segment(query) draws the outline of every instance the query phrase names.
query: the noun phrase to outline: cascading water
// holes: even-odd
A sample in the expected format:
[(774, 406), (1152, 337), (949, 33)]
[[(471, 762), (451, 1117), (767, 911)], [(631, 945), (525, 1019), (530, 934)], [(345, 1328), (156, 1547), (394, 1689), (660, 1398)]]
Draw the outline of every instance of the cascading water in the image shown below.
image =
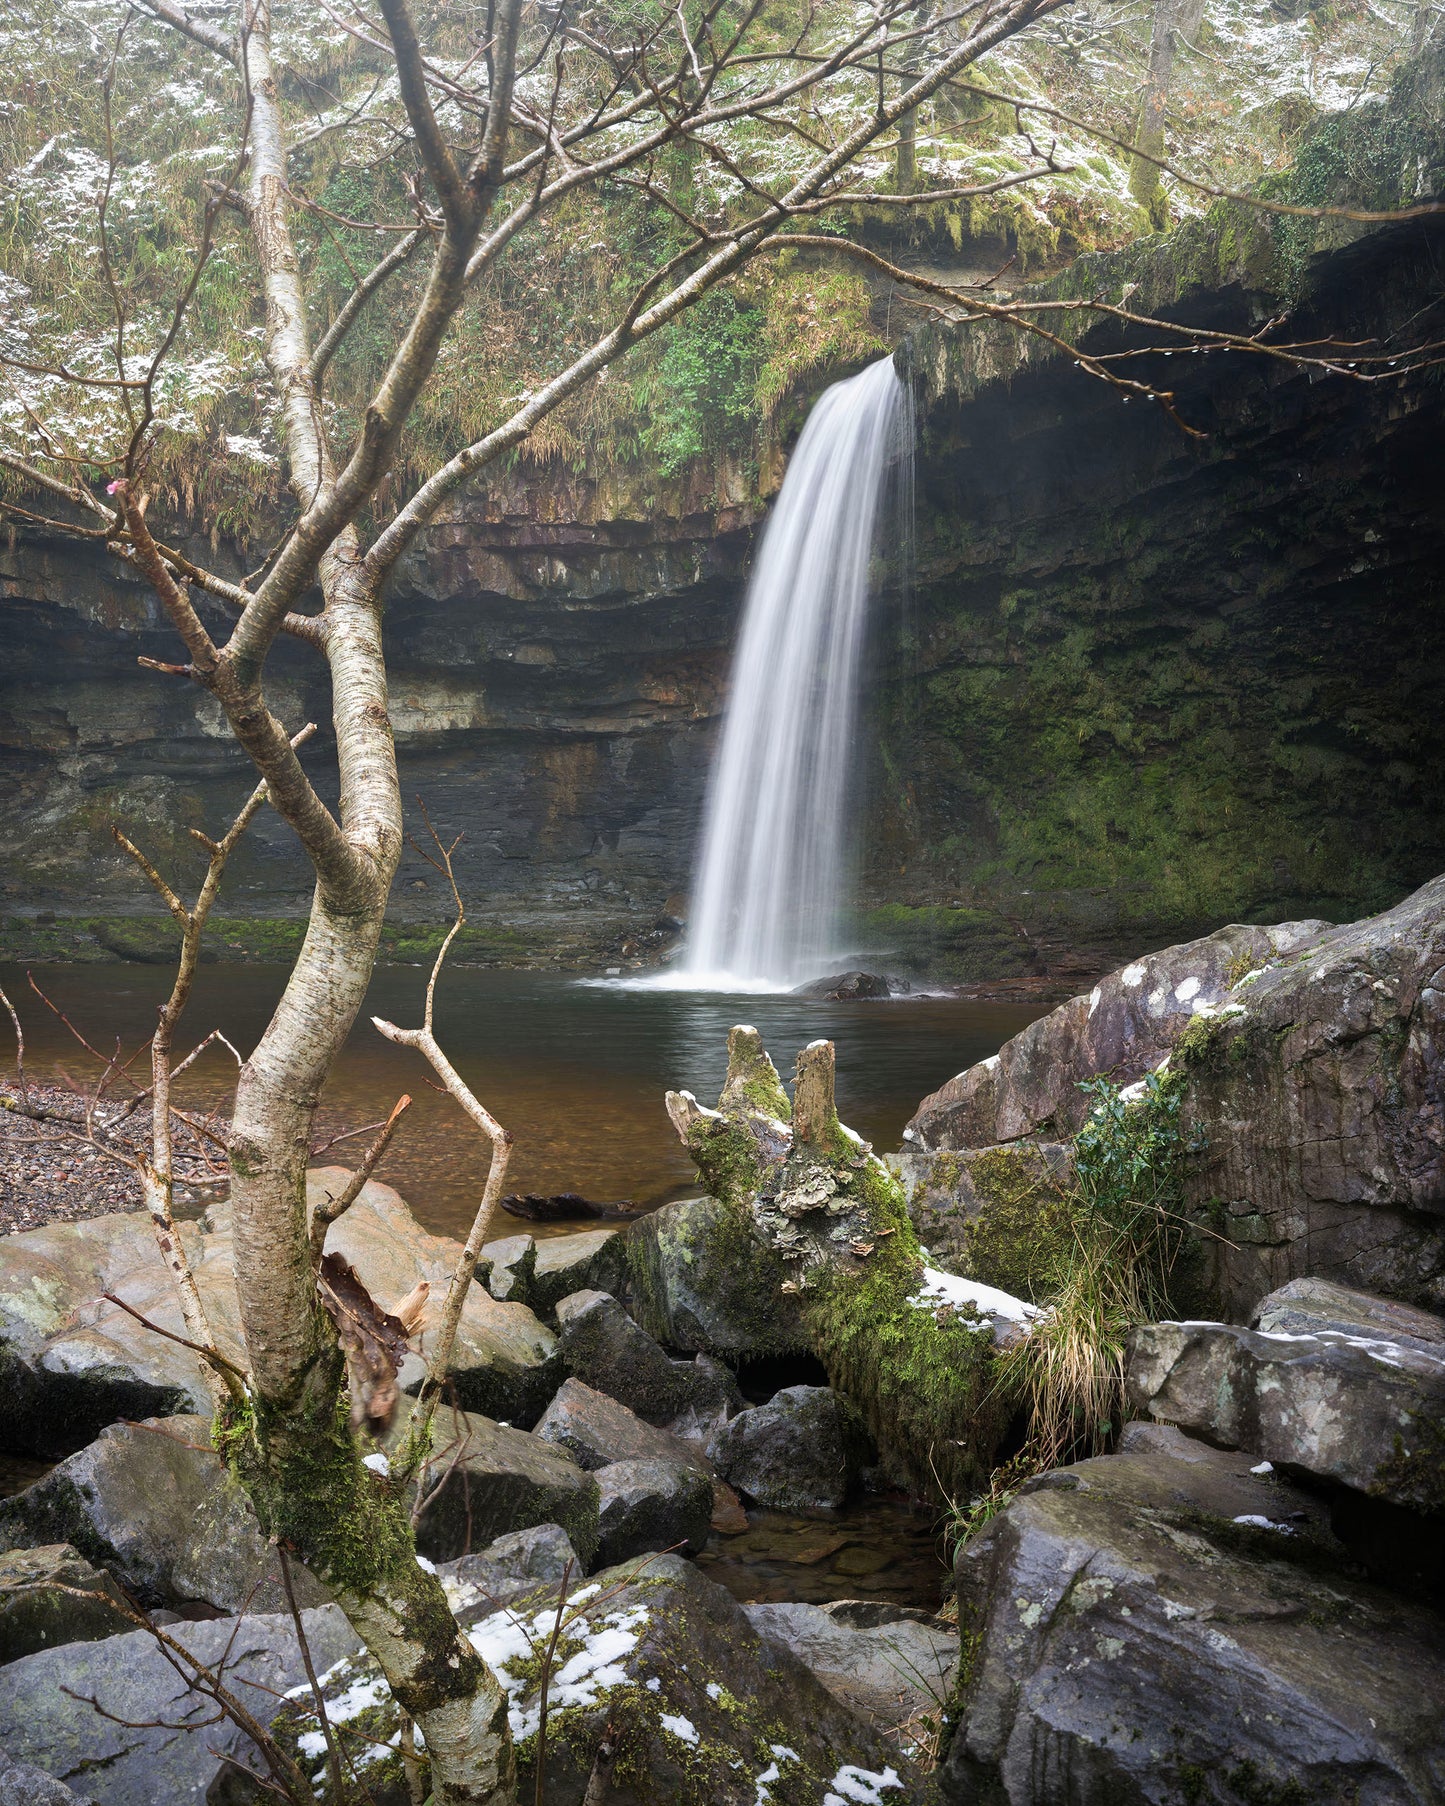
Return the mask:
[(887, 358), (825, 392), (808, 417), (762, 540), (745, 606), (720, 752), (710, 781), (686, 950), (674, 982), (698, 989), (785, 989), (822, 974), (836, 957), (839, 919), (849, 862), (848, 805), (871, 550), (890, 464), (913, 450), (907, 391)]

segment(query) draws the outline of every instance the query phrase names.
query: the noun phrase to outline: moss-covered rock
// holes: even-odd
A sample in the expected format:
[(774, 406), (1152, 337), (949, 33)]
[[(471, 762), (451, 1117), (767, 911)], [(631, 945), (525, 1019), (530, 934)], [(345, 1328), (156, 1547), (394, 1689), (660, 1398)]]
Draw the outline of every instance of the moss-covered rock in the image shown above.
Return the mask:
[(1065, 1143), (1026, 1140), (984, 1148), (925, 1152), (908, 1144), (890, 1162), (906, 1190), (910, 1217), (933, 1265), (1037, 1303), (1054, 1269), (1068, 1226), (1068, 1200), (1073, 1177), (1071, 1151)]
[[(463, 1604), (460, 1619), (507, 1691), (521, 1798), (533, 1799), (541, 1737), (542, 1658), (555, 1629), (559, 1632), (548, 1678), (545, 1767), (540, 1796), (547, 1806), (573, 1806), (589, 1792), (627, 1806), (817, 1806), (828, 1796), (856, 1799), (903, 1800), (917, 1779), (897, 1751), (845, 1709), (789, 1650), (758, 1634), (737, 1601), (677, 1556), (657, 1555), (616, 1567), (571, 1590), (560, 1609), (556, 1586), (538, 1588), (499, 1613)], [(326, 1677), (327, 1700), (376, 1806), (406, 1806), (405, 1778), (394, 1741), (400, 1721), (373, 1664), (364, 1655), (340, 1665)], [(276, 1723), (276, 1733), (320, 1786), (325, 1781), (325, 1747), (306, 1697), (299, 1689)]]

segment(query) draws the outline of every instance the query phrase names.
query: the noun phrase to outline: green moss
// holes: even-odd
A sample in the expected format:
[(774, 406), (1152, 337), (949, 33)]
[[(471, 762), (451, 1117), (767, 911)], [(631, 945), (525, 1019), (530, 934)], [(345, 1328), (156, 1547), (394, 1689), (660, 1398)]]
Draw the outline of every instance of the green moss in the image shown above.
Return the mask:
[(1395, 1435), (1392, 1454), (1380, 1467), (1370, 1488), (1372, 1493), (1398, 1499), (1407, 1497), (1416, 1510), (1439, 1516), (1445, 1522), (1445, 1424), (1423, 1413), (1412, 1418), (1409, 1443), (1400, 1432)]
[(415, 1568), (415, 1546), (407, 1513), (392, 1483), (362, 1466), (363, 1451), (351, 1426), (349, 1401), (339, 1385), (290, 1412), (257, 1403), (249, 1422), (233, 1418), (222, 1425), (219, 1441), (256, 1508), (263, 1530), (296, 1550), (317, 1576), (334, 1589), (368, 1595), (390, 1574)]
[(859, 1407), (887, 1460), (916, 1489), (931, 1496), (962, 1497), (984, 1482), (1012, 1412), (998, 1383), (991, 1323), (960, 1312), (916, 1307), (909, 1302), (919, 1285), (923, 1263), (900, 1202), (895, 1211), (877, 1210), (877, 1217), (894, 1216), (893, 1233), (886, 1220), (876, 1224), (881, 1240), (856, 1272), (837, 1266), (822, 1272), (805, 1295), (804, 1320), (809, 1340), (834, 1385)]
[(968, 1175), (980, 1204), (979, 1212), (969, 1220), (963, 1232), (959, 1267), (964, 1275), (1036, 1303), (1054, 1271), (1070, 1228), (1069, 1195), (1036, 1148), (1026, 1145), (990, 1148), (967, 1158)]

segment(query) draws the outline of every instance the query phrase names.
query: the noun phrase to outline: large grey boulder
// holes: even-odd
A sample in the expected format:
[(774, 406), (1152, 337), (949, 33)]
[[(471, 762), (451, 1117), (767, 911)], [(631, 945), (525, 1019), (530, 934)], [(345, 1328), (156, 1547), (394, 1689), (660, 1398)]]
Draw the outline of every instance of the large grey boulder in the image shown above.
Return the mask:
[(784, 1510), (809, 1510), (841, 1507), (859, 1486), (864, 1469), (876, 1461), (876, 1450), (858, 1412), (842, 1395), (827, 1387), (795, 1386), (780, 1391), (767, 1403), (744, 1411), (714, 1432), (707, 1445), (708, 1456), (720, 1477), (761, 1504)]
[[(88, 1561), (112, 1573), (142, 1604), (169, 1607), (200, 1602), (222, 1611), (286, 1609), (274, 1551), (263, 1536), (249, 1498), (210, 1448), (210, 1418), (180, 1415), (109, 1427), (93, 1442), (19, 1494), (0, 1502), (0, 1545), (14, 1549), (67, 1541)], [(303, 1604), (319, 1605), (329, 1596), (298, 1566), (294, 1580)]]
[(1215, 1287), (1230, 1317), (1246, 1318), (1263, 1295), (1292, 1279), (1310, 1274), (1422, 1304), (1445, 1302), (1445, 880), (1438, 877), (1388, 912), (1340, 927), (1308, 922), (1272, 928), (1232, 928), (1134, 962), (1023, 1031), (990, 1060), (968, 1069), (924, 1101), (906, 1131), (910, 1146), (934, 1154), (1074, 1131), (1089, 1106), (1078, 1082), (1101, 1072), (1136, 1081), (1167, 1056), (1186, 1073), (1183, 1119), (1199, 1132), (1201, 1150), (1186, 1172), (1187, 1202), (1210, 1225)]
[(803, 1603), (758, 1603), (744, 1606), (749, 1620), (762, 1635), (789, 1648), (842, 1703), (884, 1734), (922, 1713), (940, 1720), (948, 1697), (959, 1650), (958, 1634), (940, 1623), (909, 1614), (859, 1627), (825, 1606)]
[(71, 1642), (93, 1640), (135, 1629), (124, 1597), (111, 1574), (88, 1563), (71, 1545), (62, 1543), (9, 1551), (0, 1557), (0, 1664), (9, 1663), (40, 1650)]
[(583, 1468), (592, 1472), (617, 1461), (654, 1459), (710, 1472), (707, 1460), (695, 1446), (670, 1432), (644, 1422), (630, 1408), (574, 1378), (565, 1381), (534, 1430), (535, 1437), (565, 1450)]
[[(0, 1384), (8, 1401), (2, 1440), (12, 1451), (63, 1456), (113, 1421), (210, 1410), (210, 1398), (198, 1359), (185, 1348), (154, 1333), (102, 1296), (109, 1291), (172, 1334), (185, 1334), (173, 1286), (146, 1213), (123, 1213), (0, 1237)], [(535, 1421), (558, 1383), (554, 1336), (524, 1305), (499, 1303), (474, 1284), (464, 1307), (452, 1373), (460, 1404), (522, 1423)], [(375, 1298), (390, 1305), (426, 1278), (438, 1306), (461, 1246), (423, 1230), (396, 1191), (372, 1180), (329, 1232), (326, 1247), (349, 1260)], [(222, 1353), (240, 1364), (244, 1360), (234, 1279), (230, 1208), (217, 1204), (199, 1221), (178, 1227)], [(347, 1181), (345, 1168), (320, 1168), (307, 1175), (311, 1204)], [(425, 1369), (415, 1354), (402, 1368), (402, 1388), (415, 1388)]]
[(742, 1397), (728, 1371), (710, 1357), (700, 1356), (693, 1362), (671, 1360), (659, 1345), (633, 1320), (613, 1296), (597, 1290), (583, 1290), (562, 1299), (556, 1304), (559, 1358), (570, 1376), (622, 1403), (647, 1422), (661, 1427), (684, 1420), (694, 1434), (704, 1434), (742, 1408)]
[[(1126, 1385), (1134, 1409), (1198, 1434), (1217, 1444), (1418, 1511), (1445, 1509), (1445, 1322), (1421, 1312), (1391, 1311), (1385, 1302), (1334, 1287), (1325, 1308), (1337, 1325), (1310, 1330), (1250, 1329), (1214, 1322), (1153, 1323), (1136, 1329), (1130, 1339)], [(1277, 1293), (1262, 1307), (1262, 1321), (1312, 1321), (1313, 1314)], [(1378, 1319), (1391, 1318), (1432, 1331), (1428, 1339), (1386, 1334)]]
[(417, 1548), (435, 1563), (457, 1559), (505, 1534), (547, 1524), (561, 1526), (584, 1561), (591, 1560), (597, 1545), (598, 1487), (564, 1447), (474, 1413), (444, 1410), (436, 1418), (431, 1452), (419, 1478), (419, 1496), (426, 1502), (416, 1526)]
[(1078, 1083), (1103, 1072), (1126, 1084), (1157, 1068), (1196, 1017), (1233, 1007), (1237, 980), (1247, 972), (1299, 952), (1332, 930), (1324, 921), (1307, 921), (1268, 927), (1230, 925), (1207, 937), (1148, 954), (1100, 980), (1091, 992), (1075, 997), (1021, 1031), (994, 1056), (962, 1072), (924, 1099), (903, 1133), (907, 1146), (923, 1151), (980, 1149), (1033, 1137), (1072, 1133), (1083, 1125), (1091, 1105)]
[(947, 1806), (1176, 1806), (1182, 1802), (1316, 1806), (1436, 1806), (1445, 1769), (1445, 1650), (1434, 1613), (1355, 1577), (1322, 1525), (1320, 1503), (1271, 1476), (1252, 1475), (1248, 1457), (1208, 1449), (1163, 1426), (1130, 1426), (1121, 1452), (1040, 1477), (962, 1548), (955, 1564), (965, 1653), (957, 1730), (938, 1777), (939, 1798)]
[(932, 1265), (1038, 1303), (1051, 1280), (1058, 1235), (1066, 1229), (1063, 1202), (1074, 1177), (1071, 1146), (1055, 1141), (1026, 1141), (967, 1150), (924, 1151), (914, 1140), (886, 1160), (904, 1186), (910, 1217)]
[[(740, 1604), (679, 1557), (661, 1554), (637, 1573), (635, 1562), (598, 1574), (568, 1613), (549, 1682), (545, 1806), (658, 1806), (885, 1806), (910, 1799), (918, 1778), (880, 1736), (841, 1704), (785, 1646), (757, 1634)], [(557, 1588), (544, 1587), (500, 1612), (462, 1611), (469, 1634), (507, 1692), (518, 1763), (518, 1797), (532, 1801), (539, 1718), (539, 1659), (557, 1622)], [(323, 1762), (301, 1741), (316, 1723), (299, 1696), (276, 1726), (318, 1786), (324, 1785)], [(376, 1806), (404, 1806), (406, 1796), (397, 1760), (383, 1756), (363, 1772)], [(367, 1657), (343, 1662), (325, 1682), (329, 1696), (366, 1687), (378, 1679)], [(371, 1715), (368, 1734), (383, 1741), (397, 1729), (396, 1709), (384, 1699)]]
[[(242, 1798), (231, 1759), (254, 1769), (260, 1765), (249, 1739), (228, 1721), (216, 1721), (214, 1704), (192, 1691), (149, 1633), (141, 1630), (99, 1641), (74, 1643), (27, 1657), (6, 1667), (0, 1691), (0, 1743), (13, 1763), (27, 1763), (65, 1783), (83, 1806), (200, 1806)], [(305, 1666), (289, 1614), (170, 1624), (166, 1631), (205, 1665), (225, 1661), (225, 1683), (263, 1725), (273, 1722), (289, 1689), (306, 1684)], [(358, 1648), (357, 1639), (337, 1606), (303, 1612), (305, 1633), (315, 1666), (322, 1672)], [(44, 1792), (18, 1796), (28, 1806), (51, 1806)]]
[(779, 1257), (748, 1230), (738, 1213), (714, 1198), (702, 1197), (666, 1205), (628, 1225), (623, 1232), (629, 1275), (626, 1303), (643, 1327), (660, 1342), (682, 1351), (735, 1358), (785, 1352), (805, 1342), (794, 1297), (779, 1293), (789, 1271)]
[(695, 1467), (654, 1458), (624, 1460), (599, 1468), (594, 1474), (599, 1490), (599, 1525), (598, 1566), (611, 1567), (643, 1554), (683, 1547), (685, 1554), (699, 1554), (707, 1543), (713, 1512), (713, 1486), (710, 1478)]

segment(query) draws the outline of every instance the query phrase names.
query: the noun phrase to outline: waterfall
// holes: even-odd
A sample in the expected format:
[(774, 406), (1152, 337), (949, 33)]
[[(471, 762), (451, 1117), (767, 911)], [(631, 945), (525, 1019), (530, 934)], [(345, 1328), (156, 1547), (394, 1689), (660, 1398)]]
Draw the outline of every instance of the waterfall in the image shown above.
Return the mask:
[(908, 395), (888, 357), (825, 392), (809, 415), (763, 537), (746, 599), (721, 745), (709, 786), (685, 952), (676, 981), (700, 989), (785, 989), (823, 974), (839, 956), (838, 932), (850, 862), (849, 803), (870, 556), (890, 463), (912, 452)]

